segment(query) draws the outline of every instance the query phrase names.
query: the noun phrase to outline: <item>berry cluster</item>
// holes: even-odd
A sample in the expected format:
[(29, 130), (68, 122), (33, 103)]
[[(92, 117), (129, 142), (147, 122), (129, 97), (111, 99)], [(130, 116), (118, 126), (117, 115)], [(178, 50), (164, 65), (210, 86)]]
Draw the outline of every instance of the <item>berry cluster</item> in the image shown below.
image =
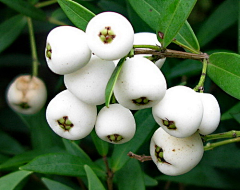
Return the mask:
[(201, 159), (204, 151), (202, 141), (200, 135), (205, 135), (213, 132), (218, 126), (220, 119), (220, 110), (217, 100), (210, 94), (196, 92), (188, 87), (184, 86), (177, 86), (167, 89), (166, 80), (160, 69), (166, 58), (156, 60), (150, 55), (135, 55), (126, 59), (121, 69), (113, 91), (117, 103), (110, 104), (108, 107), (104, 106), (97, 114), (97, 106), (105, 103), (105, 90), (108, 82), (114, 70), (118, 60), (126, 56), (130, 52), (134, 45), (156, 45), (161, 46), (157, 39), (155, 34), (149, 33), (139, 33), (135, 34), (130, 22), (120, 14), (113, 12), (104, 12), (97, 15), (89, 21), (85, 32), (77, 28), (69, 26), (62, 26), (54, 28), (49, 34), (47, 38), (45, 54), (49, 68), (56, 74), (64, 75), (64, 82), (66, 89), (55, 96), (49, 103), (47, 107), (46, 114), (47, 121), (52, 130), (62, 137), (73, 140), (84, 138), (92, 131), (94, 127), (97, 134), (102, 140), (115, 144), (125, 143), (133, 138), (136, 128), (136, 124), (131, 110), (138, 110), (148, 108), (152, 108), (153, 117), (160, 126), (151, 139), (150, 152), (152, 159), (160, 171), (168, 175), (179, 175), (187, 172), (197, 165)]

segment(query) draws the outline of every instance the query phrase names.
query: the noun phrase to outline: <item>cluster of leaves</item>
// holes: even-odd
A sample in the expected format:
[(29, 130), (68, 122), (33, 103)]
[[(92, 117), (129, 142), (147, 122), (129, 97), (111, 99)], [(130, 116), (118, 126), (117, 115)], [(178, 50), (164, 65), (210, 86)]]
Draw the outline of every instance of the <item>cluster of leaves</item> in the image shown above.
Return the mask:
[[(0, 124), (1, 124), (0, 137), (0, 189), (10, 190), (17, 189), (48, 189), (52, 190), (59, 189), (69, 190), (74, 189), (85, 189), (100, 190), (109, 188), (112, 182), (114, 189), (125, 190), (140, 189), (157, 189), (172, 182), (171, 186), (165, 188), (172, 189), (176, 188), (175, 184), (189, 185), (185, 188), (196, 188), (237, 189), (239, 185), (237, 174), (240, 170), (239, 157), (239, 148), (237, 144), (228, 145), (206, 152), (200, 164), (189, 173), (175, 177), (165, 176), (160, 173), (152, 162), (138, 163), (140, 162), (127, 156), (129, 151), (140, 154), (149, 154), (149, 142), (152, 135), (158, 126), (152, 117), (151, 109), (140, 110), (134, 113), (137, 126), (136, 134), (130, 142), (120, 145), (111, 145), (99, 139), (93, 131), (90, 136), (85, 139), (75, 142), (60, 138), (53, 133), (46, 122), (44, 109), (36, 115), (27, 116), (14, 113), (1, 101)], [(235, 46), (231, 42), (232, 35), (231, 31), (237, 31), (236, 27), (238, 7), (238, 0), (224, 1), (218, 4), (204, 22), (196, 26), (196, 34), (187, 20), (190, 14), (194, 14), (196, 4), (200, 6), (202, 1), (204, 6), (208, 1), (184, 0), (137, 0), (116, 1), (112, 0), (87, 1), (75, 0), (51, 0), (47, 1), (29, 0), (0, 0), (5, 7), (1, 11), (2, 21), (0, 25), (0, 64), (1, 70), (5, 69), (8, 75), (4, 74), (1, 82), (2, 90), (15, 74), (21, 74), (29, 71), (31, 64), (31, 55), (26, 55), (21, 52), (26, 42), (18, 39), (25, 38), (28, 17), (34, 21), (35, 36), (41, 40), (37, 40), (37, 49), (42, 55), (39, 59), (41, 63), (39, 75), (47, 84), (50, 99), (63, 87), (62, 78), (49, 73), (44, 60), (44, 55), (45, 38), (50, 29), (60, 24), (74, 25), (84, 30), (89, 20), (97, 13), (109, 10), (118, 12), (128, 17), (136, 32), (148, 31), (157, 33), (160, 41), (164, 48), (179, 48), (176, 44), (183, 48), (188, 52), (199, 54), (203, 48), (208, 49), (209, 59), (205, 84), (205, 92), (211, 92), (216, 96), (223, 112), (221, 124), (217, 132), (222, 132), (228, 130), (237, 130), (240, 123), (240, 104), (238, 100), (240, 96), (240, 56), (236, 53), (237, 39)], [(202, 66), (201, 62), (189, 59), (185, 60), (173, 59), (168, 59), (162, 69), (168, 81), (168, 87), (184, 82), (191, 87), (195, 86), (201, 73)], [(118, 68), (112, 78), (112, 82), (108, 89), (110, 93), (119, 69)], [(218, 44), (219, 41), (225, 45)], [(217, 44), (213, 46), (210, 42)], [(16, 53), (16, 49), (21, 53)]]

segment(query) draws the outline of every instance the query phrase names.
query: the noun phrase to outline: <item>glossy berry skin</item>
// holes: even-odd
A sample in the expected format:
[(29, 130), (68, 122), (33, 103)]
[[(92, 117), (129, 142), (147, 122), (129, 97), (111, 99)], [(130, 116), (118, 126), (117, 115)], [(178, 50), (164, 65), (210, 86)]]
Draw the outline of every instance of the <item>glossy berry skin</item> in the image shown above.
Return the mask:
[(15, 111), (19, 113), (26, 114), (34, 114), (40, 111), (45, 104), (46, 103), (47, 95), (47, 90), (45, 85), (43, 81), (39, 78), (34, 76), (28, 75), (21, 75), (17, 77), (10, 83), (10, 84), (7, 90), (6, 97), (8, 105)]
[(203, 143), (200, 136), (198, 132), (197, 132), (190, 136), (185, 138), (177, 138), (170, 135), (164, 131), (162, 127), (157, 129), (152, 137), (150, 144), (150, 154), (153, 161), (161, 172), (167, 175), (174, 176), (181, 175), (188, 172), (194, 168), (198, 164), (202, 158), (204, 151)]
[(90, 20), (87, 26), (86, 30), (88, 46), (92, 51), (93, 53), (102, 59), (109, 60), (114, 60), (119, 59), (123, 57), (129, 53), (133, 46), (134, 33), (133, 28), (131, 24), (125, 17), (118, 13), (114, 12), (103, 12), (98, 14)]
[(114, 90), (114, 94), (118, 102), (122, 105), (131, 110), (137, 110), (151, 107), (155, 105), (164, 97), (166, 90), (166, 81), (164, 76), (158, 67), (148, 59), (141, 57), (132, 57), (134, 58), (127, 59), (123, 65), (115, 85)]
[(220, 122), (221, 115), (220, 110), (220, 108), (217, 100), (212, 94), (206, 93), (198, 93), (202, 101), (203, 107), (203, 115), (201, 123), (199, 127), (199, 133), (203, 135), (207, 135), (213, 133), (217, 128)]
[(77, 98), (68, 90), (64, 90), (55, 96), (49, 103), (46, 110), (46, 118), (49, 125), (54, 132), (60, 136), (67, 139), (74, 140), (78, 140), (83, 138), (87, 136), (91, 132), (94, 127), (96, 119), (97, 113), (96, 106), (89, 105), (81, 101)]
[(55, 73), (61, 75), (67, 74), (75, 71), (81, 68), (87, 64), (91, 56), (91, 52), (87, 44), (85, 32), (75, 27), (69, 26), (60, 26), (51, 30), (47, 36), (45, 52), (46, 61), (50, 69)]
[(93, 55), (91, 59), (88, 64), (84, 67), (70, 74), (64, 75), (64, 82), (66, 86), (76, 97), (85, 102), (92, 105), (99, 105), (104, 103), (105, 101), (105, 90), (107, 83), (110, 78), (115, 67), (114, 63), (111, 61), (103, 60), (94, 55)]
[(130, 110), (124, 107), (119, 104), (110, 104), (109, 107), (103, 107), (100, 111), (97, 117), (96, 125), (95, 126), (96, 134), (97, 134), (99, 138), (110, 143), (117, 144), (121, 144), (127, 142), (132, 139), (135, 133), (136, 129), (136, 124), (133, 115)]
[(200, 98), (196, 92), (192, 89), (188, 87), (184, 86), (175, 86), (168, 89), (164, 97), (158, 104), (154, 106), (152, 110), (153, 116), (157, 123), (168, 133), (173, 136), (177, 137), (182, 138), (190, 136), (195, 133), (198, 129), (202, 120), (203, 112), (203, 106)]

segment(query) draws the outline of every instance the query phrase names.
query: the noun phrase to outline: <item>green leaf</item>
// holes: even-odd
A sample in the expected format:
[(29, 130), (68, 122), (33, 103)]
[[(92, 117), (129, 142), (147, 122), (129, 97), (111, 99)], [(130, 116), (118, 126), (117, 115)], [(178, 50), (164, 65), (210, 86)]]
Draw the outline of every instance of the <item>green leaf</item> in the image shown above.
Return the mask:
[(67, 16), (72, 22), (74, 25), (84, 31), (85, 31), (86, 27), (88, 23), (95, 15), (95, 14), (91, 12), (91, 11), (79, 4), (71, 0), (58, 0), (58, 2), (61, 7)]
[(175, 38), (176, 38), (177, 41), (186, 46), (191, 50), (194, 52), (195, 50), (195, 52), (199, 52), (200, 51), (200, 47), (197, 39), (190, 25), (186, 20), (182, 27), (178, 33)]
[(105, 176), (105, 172), (98, 167), (97, 165), (92, 162), (90, 162), (77, 156), (65, 153), (56, 153), (52, 154), (48, 154), (42, 155), (36, 158), (27, 164), (19, 168), (22, 170), (34, 171), (35, 172), (49, 174), (63, 175), (70, 176), (85, 176), (85, 174), (83, 166), (87, 164), (92, 167), (92, 168), (96, 173), (99, 176)]
[(87, 166), (89, 165), (84, 165), (84, 168), (87, 175), (88, 183), (88, 189), (91, 190), (105, 190), (104, 186), (103, 185), (97, 176), (91, 168), (92, 167)]
[(4, 3), (5, 4), (16, 11), (34, 19), (41, 20), (46, 20), (46, 16), (44, 12), (42, 10), (35, 7), (30, 3), (26, 1), (22, 0), (0, 0), (0, 2)]
[(151, 109), (144, 109), (136, 112), (134, 116), (136, 121), (136, 125), (138, 126), (135, 134), (133, 138), (128, 142), (123, 144), (115, 145), (114, 144), (114, 148), (112, 156), (112, 162), (111, 166), (113, 171), (117, 171), (123, 167), (127, 162), (130, 158), (127, 154), (131, 151), (135, 153), (148, 138), (150, 139), (151, 135), (153, 134), (155, 129), (158, 127), (152, 115)]
[(223, 90), (230, 95), (238, 99), (240, 99), (240, 87), (239, 89), (240, 83), (240, 56), (239, 54), (229, 53), (215, 53), (210, 55), (209, 60), (210, 63), (208, 64), (207, 73), (210, 78)]
[(109, 106), (113, 92), (114, 87), (120, 72), (125, 61), (126, 57), (125, 57), (121, 59), (120, 60), (114, 70), (107, 84), (105, 91), (105, 103), (106, 107), (110, 107)]
[(18, 171), (11, 173), (4, 176), (0, 178), (0, 189), (3, 190), (13, 190), (17, 187), (19, 183), (32, 173), (33, 172), (25, 171)]
[(43, 183), (46, 185), (49, 190), (75, 190), (67, 186), (66, 185), (56, 181), (46, 178), (42, 178)]
[(91, 160), (89, 156), (77, 145), (75, 141), (73, 141), (66, 139), (62, 139), (66, 149), (70, 154), (77, 156), (83, 159), (85, 159), (91, 162)]
[(101, 156), (106, 156), (108, 154), (109, 144), (108, 142), (104, 141), (98, 137), (94, 129), (91, 133), (91, 137), (96, 148), (98, 152)]
[(155, 179), (144, 173), (144, 180), (145, 186), (154, 186), (158, 185), (158, 181)]
[(239, 10), (239, 0), (234, 0), (228, 1), (226, 0), (213, 12), (203, 24), (199, 30), (198, 29), (197, 37), (201, 46), (202, 47), (208, 43), (221, 33), (232, 25), (237, 22)]
[(20, 143), (6, 133), (2, 131), (0, 131), (0, 152), (6, 154), (14, 155), (24, 152), (24, 149)]
[(10, 19), (6, 20), (2, 23), (0, 25), (0, 52), (1, 52), (11, 45), (20, 34), (23, 29), (25, 26), (27, 22), (26, 18), (21, 15), (16, 15), (18, 16), (11, 17)]
[(115, 174), (119, 190), (131, 190), (135, 189), (140, 190), (145, 190), (145, 188), (143, 172), (140, 166), (139, 161), (135, 159), (130, 159), (125, 166)]
[(180, 30), (183, 25), (187, 19), (193, 8), (196, 2), (196, 0), (187, 0), (189, 1), (183, 0), (162, 0), (160, 4), (159, 2), (159, 7), (161, 7), (160, 12), (161, 10), (161, 17), (158, 22), (157, 32), (159, 35), (159, 31), (161, 34), (158, 39), (161, 43), (163, 47), (167, 47), (172, 41)]
[(222, 121), (225, 120), (231, 119), (234, 117), (231, 115), (238, 114), (240, 113), (240, 102), (238, 103), (231, 108), (221, 115), (221, 119)]

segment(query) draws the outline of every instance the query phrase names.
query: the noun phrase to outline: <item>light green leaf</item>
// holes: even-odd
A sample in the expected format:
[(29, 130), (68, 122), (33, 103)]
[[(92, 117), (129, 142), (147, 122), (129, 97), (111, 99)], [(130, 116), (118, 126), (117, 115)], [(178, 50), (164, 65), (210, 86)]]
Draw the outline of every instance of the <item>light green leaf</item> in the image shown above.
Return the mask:
[(202, 47), (208, 43), (221, 33), (232, 25), (237, 22), (239, 11), (239, 0), (225, 0), (227, 1), (223, 1), (223, 2), (210, 16), (203, 24), (199, 30), (198, 29), (197, 37), (201, 46)]
[(58, 2), (61, 7), (67, 16), (72, 22), (74, 25), (84, 31), (85, 31), (86, 27), (88, 23), (95, 15), (95, 14), (91, 12), (91, 11), (79, 4), (71, 0), (58, 0)]
[(63, 175), (72, 176), (85, 176), (85, 174), (83, 166), (87, 164), (92, 167), (92, 168), (96, 173), (99, 176), (105, 176), (105, 172), (98, 167), (97, 165), (92, 162), (90, 162), (87, 160), (80, 158), (80, 157), (65, 153), (51, 153), (53, 154), (48, 154), (42, 155), (36, 158), (27, 164), (19, 168), (22, 170), (34, 171), (35, 172), (49, 174)]
[(66, 185), (56, 181), (46, 178), (42, 178), (43, 183), (46, 185), (49, 190), (75, 190), (71, 188)]
[(94, 129), (91, 133), (91, 137), (96, 148), (98, 152), (101, 156), (106, 156), (108, 154), (109, 144), (108, 142), (104, 141), (98, 137)]
[(139, 161), (135, 159), (132, 159), (128, 161), (122, 169), (117, 172), (116, 173), (116, 178), (119, 190), (134, 190), (132, 189), (141, 190), (145, 190), (144, 177), (144, 175), (139, 163)]
[(234, 117), (231, 115), (235, 114), (239, 114), (240, 112), (240, 102), (238, 103), (231, 108), (221, 115), (221, 119), (222, 121), (225, 120), (231, 119)]
[(23, 29), (25, 26), (27, 22), (26, 18), (25, 17), (21, 15), (17, 15), (17, 16), (12, 17), (9, 19), (0, 24), (0, 52), (1, 52), (11, 45), (20, 34)]
[(18, 171), (11, 173), (4, 176), (0, 178), (0, 189), (3, 190), (13, 190), (17, 187), (19, 183), (32, 173), (33, 172), (25, 171)]
[(41, 20), (46, 20), (46, 16), (44, 12), (40, 9), (37, 8), (30, 3), (26, 1), (22, 0), (0, 0), (0, 2), (4, 3), (5, 4), (16, 11), (34, 19)]
[(91, 190), (105, 190), (104, 186), (103, 185), (93, 170), (88, 165), (84, 165), (84, 168), (87, 175), (88, 183), (88, 189)]
[(133, 138), (128, 142), (123, 144), (115, 145), (114, 144), (114, 148), (111, 161), (112, 161), (111, 167), (112, 166), (112, 171), (117, 171), (123, 167), (131, 158), (127, 155), (130, 151), (136, 153), (136, 152), (147, 139), (150, 139), (151, 135), (155, 132), (154, 131), (158, 126), (153, 118), (151, 109), (144, 109), (136, 112), (134, 116), (136, 121), (136, 125), (138, 126), (135, 134)]
[(211, 55), (210, 54), (209, 61), (210, 63), (208, 64), (207, 73), (210, 78), (223, 90), (230, 95), (238, 99), (240, 99), (240, 90), (239, 85), (240, 87), (240, 56), (239, 54), (229, 53), (215, 53)]

